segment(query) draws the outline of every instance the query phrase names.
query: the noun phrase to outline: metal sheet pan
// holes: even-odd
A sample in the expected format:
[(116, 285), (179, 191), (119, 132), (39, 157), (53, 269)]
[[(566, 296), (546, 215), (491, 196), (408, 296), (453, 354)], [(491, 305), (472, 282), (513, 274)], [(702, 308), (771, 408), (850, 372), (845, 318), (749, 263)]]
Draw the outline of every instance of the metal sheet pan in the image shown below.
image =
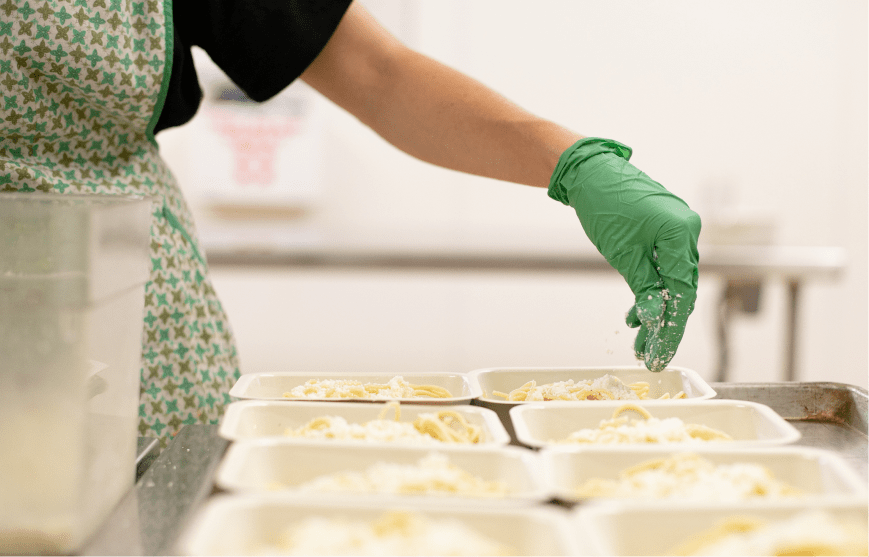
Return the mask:
[(866, 389), (846, 384), (830, 382), (787, 382), (783, 383), (711, 383), (719, 399), (734, 399), (758, 402), (769, 406), (794, 426), (803, 436), (796, 444), (835, 451), (865, 479), (869, 476), (868, 462), (869, 432), (867, 421), (869, 406), (869, 394)]
[[(78, 552), (84, 555), (155, 555), (176, 554), (176, 541), (196, 510), (215, 493), (215, 471), (229, 443), (218, 435), (218, 425), (191, 425), (184, 427), (176, 438), (160, 454), (99, 530)], [(865, 479), (867, 475), (867, 410), (869, 399), (866, 389), (839, 383), (712, 383), (718, 398), (745, 400), (766, 404), (794, 425), (803, 435), (797, 444), (831, 450), (842, 456)]]

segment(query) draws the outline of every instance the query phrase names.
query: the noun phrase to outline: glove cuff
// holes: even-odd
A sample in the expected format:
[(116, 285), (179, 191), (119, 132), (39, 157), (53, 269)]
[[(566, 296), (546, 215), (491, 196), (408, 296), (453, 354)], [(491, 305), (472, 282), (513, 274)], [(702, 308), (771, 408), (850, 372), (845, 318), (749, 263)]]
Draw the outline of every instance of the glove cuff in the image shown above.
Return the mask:
[[(630, 159), (632, 152), (630, 147), (614, 140), (594, 137), (587, 137), (578, 141), (562, 153), (551, 177), (548, 192), (549, 197), (566, 205), (571, 205), (567, 190), (562, 184), (562, 178), (569, 174), (576, 174), (579, 165), (594, 156), (603, 153), (613, 153), (626, 160)], [(576, 179), (570, 181), (576, 184)]]

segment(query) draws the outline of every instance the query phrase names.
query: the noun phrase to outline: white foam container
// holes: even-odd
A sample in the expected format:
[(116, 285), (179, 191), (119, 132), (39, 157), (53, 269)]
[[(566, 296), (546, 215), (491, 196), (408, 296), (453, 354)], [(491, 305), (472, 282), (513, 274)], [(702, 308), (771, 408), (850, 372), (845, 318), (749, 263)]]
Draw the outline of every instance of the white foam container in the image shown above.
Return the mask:
[[(405, 498), (447, 500), (452, 504), (468, 506), (543, 503), (551, 498), (545, 488), (536, 452), (514, 447), (470, 447), (453, 445), (435, 448), (402, 446), (359, 446), (350, 451), (346, 448), (329, 445), (303, 446), (281, 439), (261, 439), (232, 443), (217, 470), (215, 479), (218, 486), (229, 491), (250, 493), (279, 492), (318, 499), (367, 499), (381, 500), (389, 498), (400, 500)], [(446, 494), (432, 495), (410, 494), (377, 494), (346, 492), (316, 492), (299, 490), (299, 486), (316, 478), (341, 472), (363, 472), (377, 463), (387, 463), (407, 466), (416, 464), (424, 457), (435, 452), (446, 456), (451, 464), (483, 480), (501, 482), (512, 491), (505, 497), (467, 496)]]
[[(649, 397), (655, 399), (667, 393), (674, 397), (680, 391), (685, 392), (688, 400), (711, 399), (717, 394), (706, 381), (702, 379), (696, 371), (680, 367), (669, 367), (660, 372), (651, 372), (639, 366), (615, 366), (611, 367), (566, 367), (546, 368), (542, 367), (520, 368), (495, 368), (477, 369), (468, 374), (481, 394), (480, 401), (491, 405), (512, 407), (527, 402), (523, 401), (507, 401), (503, 398), (492, 395), (493, 391), (508, 393), (533, 379), (539, 385), (570, 380), (585, 381), (597, 379), (605, 375), (612, 375), (627, 384), (643, 381), (649, 384)], [(601, 401), (578, 401), (576, 402), (596, 403)]]
[[(583, 483), (593, 478), (617, 480), (623, 470), (650, 460), (670, 457), (680, 452), (692, 452), (717, 465), (748, 463), (765, 466), (775, 478), (803, 492), (802, 500), (865, 494), (867, 489), (866, 482), (837, 454), (831, 451), (798, 446), (728, 449), (718, 445), (686, 448), (681, 450), (664, 449), (640, 450), (633, 446), (609, 447), (597, 446), (579, 450), (569, 447), (548, 447), (538, 452), (543, 473), (543, 483), (553, 496), (565, 501), (580, 501), (574, 491)], [(631, 498), (619, 500), (628, 505), (660, 500)], [(754, 499), (743, 502), (748, 505), (765, 504), (776, 499)], [(679, 500), (667, 499), (668, 504), (680, 504)]]
[(723, 520), (733, 516), (751, 516), (766, 520), (785, 520), (800, 512), (812, 509), (824, 510), (843, 520), (856, 520), (866, 524), (869, 519), (867, 512), (867, 501), (865, 496), (802, 504), (782, 504), (748, 508), (743, 505), (709, 505), (699, 504), (674, 506), (669, 504), (629, 506), (608, 502), (583, 505), (576, 508), (571, 531), (574, 536), (574, 543), (582, 543), (583, 555), (601, 555), (612, 556), (645, 555), (653, 556), (672, 555), (674, 550), (693, 536), (698, 536), (713, 528)]
[[(271, 372), (242, 375), (230, 391), (230, 396), (240, 399), (271, 400), (287, 401), (292, 400), (306, 401), (377, 402), (386, 399), (351, 399), (299, 397), (283, 397), (284, 393), (311, 380), (355, 380), (364, 383), (385, 384), (397, 375), (350, 373)], [(471, 400), (480, 396), (479, 388), (467, 375), (448, 373), (411, 373), (399, 374), (408, 382), (419, 385), (434, 385), (448, 390), (453, 396), (446, 398), (423, 398), (419, 397), (390, 399), (408, 403), (436, 405), (453, 404), (468, 404)]]
[[(642, 367), (633, 366), (593, 367), (535, 367), (521, 368), (517, 367), (476, 369), (468, 374), (475, 389), (479, 390), (481, 396), (473, 403), (496, 412), (510, 435), (515, 438), (515, 432), (509, 413), (516, 406), (538, 402), (549, 403), (541, 401), (508, 401), (493, 394), (494, 390), (507, 393), (533, 380), (539, 385), (570, 380), (579, 381), (593, 380), (608, 374), (616, 377), (627, 384), (642, 381), (649, 383), (649, 398), (657, 398), (668, 392), (673, 397), (681, 391), (685, 392), (687, 399), (676, 400), (706, 400), (714, 397), (716, 393), (694, 370), (680, 367), (669, 367), (662, 371), (653, 373)], [(603, 401), (576, 401), (577, 404), (597, 404)]]
[(458, 519), (481, 534), (513, 547), (519, 555), (577, 555), (570, 529), (570, 514), (560, 509), (548, 508), (474, 509), (406, 502), (399, 506), (355, 502), (339, 504), (327, 502), (301, 501), (277, 495), (225, 495), (212, 498), (199, 511), (179, 539), (176, 550), (181, 555), (255, 555), (261, 547), (275, 544), (279, 535), (294, 523), (313, 516), (370, 521), (376, 520), (389, 510), (405, 510), (419, 513), (430, 519)]
[[(218, 431), (220, 436), (233, 441), (271, 437), (277, 437), (299, 444), (331, 444), (352, 447), (367, 445), (394, 446), (396, 443), (379, 443), (359, 441), (323, 440), (286, 437), (286, 429), (302, 427), (313, 419), (324, 416), (341, 416), (350, 423), (363, 423), (378, 419), (387, 403), (360, 404), (352, 402), (316, 402), (244, 400), (233, 402), (228, 405)], [(463, 416), (469, 423), (481, 427), (483, 440), (472, 446), (505, 445), (510, 442), (510, 438), (494, 411), (469, 405), (458, 405), (448, 408)], [(414, 421), (420, 414), (441, 411), (430, 406), (401, 404), (400, 409), (401, 421)], [(390, 409), (383, 419), (392, 419), (394, 413)], [(448, 445), (444, 443), (433, 446)]]
[[(730, 448), (786, 444), (798, 441), (801, 436), (798, 430), (769, 407), (759, 403), (734, 400), (704, 400), (700, 401), (633, 401), (647, 410), (656, 418), (676, 417), (688, 424), (704, 425), (728, 433), (734, 441), (709, 443), (725, 444)], [(582, 429), (597, 429), (601, 421), (611, 419), (615, 409), (623, 405), (624, 401), (599, 401), (593, 404), (572, 402), (529, 403), (511, 408), (510, 415), (517, 440), (524, 445), (535, 447), (558, 445), (557, 440), (566, 439), (572, 432)], [(694, 447), (708, 443), (667, 443), (668, 447)], [(638, 444), (634, 447), (660, 448), (661, 444)], [(638, 416), (631, 412), (621, 415), (633, 418)], [(568, 445), (577, 448), (591, 445)]]

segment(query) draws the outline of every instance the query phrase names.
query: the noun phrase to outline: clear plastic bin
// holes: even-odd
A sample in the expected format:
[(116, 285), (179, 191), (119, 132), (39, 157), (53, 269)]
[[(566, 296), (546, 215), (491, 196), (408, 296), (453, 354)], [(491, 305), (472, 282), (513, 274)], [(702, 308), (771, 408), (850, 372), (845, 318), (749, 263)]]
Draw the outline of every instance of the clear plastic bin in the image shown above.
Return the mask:
[(123, 196), (80, 195), (4, 194), (0, 196), (0, 441), (0, 500), (0, 553), (67, 553), (92, 533), (134, 482), (144, 289), (149, 273), (150, 200)]

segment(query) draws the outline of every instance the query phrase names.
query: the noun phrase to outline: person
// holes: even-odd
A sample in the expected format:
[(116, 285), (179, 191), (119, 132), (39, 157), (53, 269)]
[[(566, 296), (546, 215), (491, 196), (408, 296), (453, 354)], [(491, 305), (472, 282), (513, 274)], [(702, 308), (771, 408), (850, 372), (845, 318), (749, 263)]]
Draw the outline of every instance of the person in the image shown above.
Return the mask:
[(0, 82), (4, 103), (0, 133), (0, 190), (39, 193), (140, 194), (156, 198), (151, 229), (151, 272), (146, 286), (139, 419), (139, 434), (158, 437), (163, 447), (186, 423), (217, 423), (230, 399), (227, 392), (240, 374), (231, 328), (209, 279), (206, 259), (181, 190), (159, 154), (154, 134), (192, 119), (202, 98), (190, 48), (199, 45), (253, 101), (266, 101), (299, 78), (403, 151), (419, 159), (450, 169), (547, 190), (549, 196), (575, 210), (583, 229), (611, 265), (621, 273), (636, 297), (626, 322), (637, 329), (635, 352), (652, 372), (663, 369), (675, 354), (696, 298), (700, 218), (684, 202), (630, 164), (631, 148), (615, 140), (585, 136), (529, 113), (473, 79), (405, 46), (388, 32), (359, 3), (348, 0), (190, 0), (179, 2), (102, 0), (8, 0), (0, 6)]

